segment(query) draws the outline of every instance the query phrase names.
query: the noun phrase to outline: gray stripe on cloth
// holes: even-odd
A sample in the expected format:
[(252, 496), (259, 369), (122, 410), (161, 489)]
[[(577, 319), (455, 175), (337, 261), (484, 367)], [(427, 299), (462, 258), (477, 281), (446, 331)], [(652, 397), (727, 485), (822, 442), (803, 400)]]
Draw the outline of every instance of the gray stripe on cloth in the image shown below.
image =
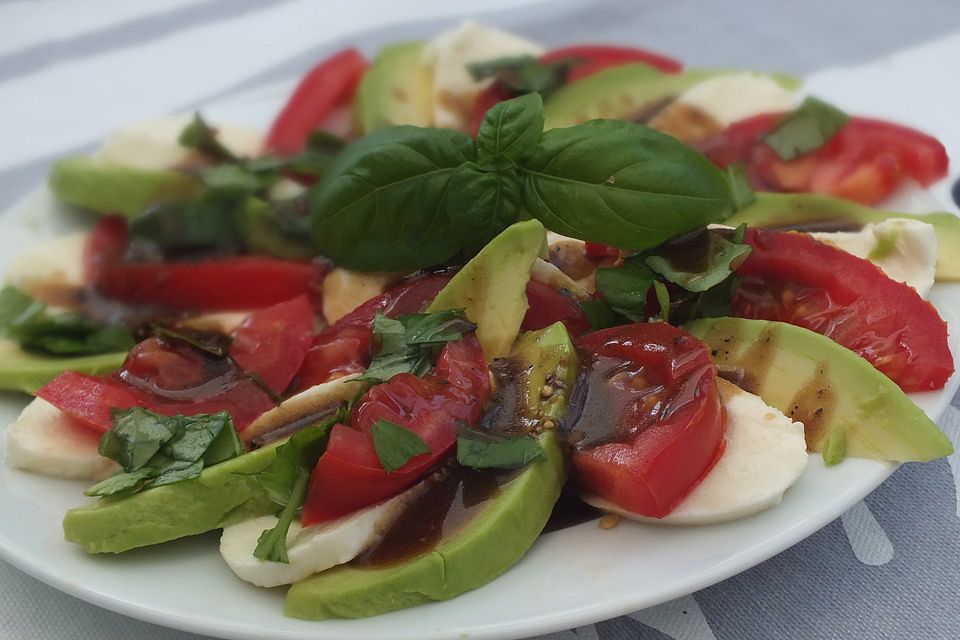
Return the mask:
[(159, 39), (185, 29), (198, 27), (274, 7), (292, 0), (206, 0), (197, 3), (133, 19), (111, 26), (86, 32), (72, 37), (54, 39), (20, 49), (0, 56), (0, 84), (22, 76), (29, 75), (58, 63), (90, 57)]

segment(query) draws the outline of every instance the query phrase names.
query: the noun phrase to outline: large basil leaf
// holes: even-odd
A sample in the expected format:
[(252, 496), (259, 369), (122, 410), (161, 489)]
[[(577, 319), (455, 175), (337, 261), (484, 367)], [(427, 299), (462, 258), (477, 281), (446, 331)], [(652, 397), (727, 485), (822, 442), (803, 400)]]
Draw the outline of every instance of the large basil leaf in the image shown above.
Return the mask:
[(706, 158), (673, 138), (641, 125), (611, 120), (594, 120), (578, 126), (550, 130), (543, 134), (539, 149), (524, 166), (523, 202), (528, 212), (553, 231), (573, 237), (626, 249), (643, 249), (656, 246), (669, 238), (707, 224), (722, 221), (733, 212), (732, 198), (725, 178)]
[(311, 197), (312, 237), (318, 251), (345, 268), (362, 271), (379, 270), (405, 271), (438, 264), (456, 255), (464, 241), (464, 228), (452, 222), (449, 206), (451, 178), (460, 166), (474, 158), (473, 140), (464, 133), (451, 130), (400, 126), (381, 130), (364, 137), (348, 146), (334, 164), (329, 174), (315, 187)]
[(532, 156), (536, 149), (542, 133), (544, 121), (542, 97), (538, 94), (532, 93), (498, 103), (487, 112), (477, 135), (478, 157), (482, 163), (500, 165), (521, 162)]
[(474, 254), (506, 228), (517, 221), (521, 207), (521, 181), (516, 169), (508, 167), (493, 167), (486, 169), (474, 162), (467, 162), (457, 170), (451, 179), (450, 188), (451, 197), (448, 208), (451, 223), (457, 227), (463, 238), (463, 248)]

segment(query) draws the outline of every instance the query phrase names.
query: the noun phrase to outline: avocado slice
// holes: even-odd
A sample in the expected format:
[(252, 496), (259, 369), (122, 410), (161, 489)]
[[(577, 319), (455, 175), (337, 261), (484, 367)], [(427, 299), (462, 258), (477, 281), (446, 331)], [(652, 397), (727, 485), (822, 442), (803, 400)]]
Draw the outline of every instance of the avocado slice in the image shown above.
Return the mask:
[(784, 227), (809, 225), (816, 223), (851, 223), (862, 225), (881, 222), (891, 218), (905, 218), (918, 220), (933, 225), (939, 244), (938, 258), (935, 277), (937, 281), (960, 281), (960, 217), (948, 212), (941, 212), (922, 214), (911, 214), (877, 210), (849, 200), (818, 194), (795, 194), (757, 193), (755, 202), (732, 215), (725, 223), (735, 227), (743, 223), (761, 227), (769, 226)]
[(706, 342), (721, 374), (804, 425), (808, 450), (822, 452), (826, 464), (836, 464), (847, 456), (902, 462), (925, 461), (949, 455), (953, 450), (951, 442), (921, 410), (893, 382), (856, 354), (826, 337), (803, 328), (779, 322), (733, 318), (713, 318), (694, 321), (685, 326), (686, 330)]
[(457, 273), (439, 293), (429, 307), (428, 313), (450, 309), (464, 309), (468, 318), (478, 326), (476, 334), (488, 361), (507, 354), (517, 335), (527, 309), (526, 286), (530, 278), (531, 270), (538, 256), (545, 256), (547, 251), (545, 227), (537, 219), (512, 224), (492, 240)]
[(433, 121), (432, 86), (432, 73), (429, 67), (422, 63), (423, 42), (407, 42), (384, 47), (363, 76), (357, 90), (354, 105), (354, 117), (356, 128), (361, 135), (389, 126), (400, 125), (431, 126)]
[(185, 201), (198, 197), (204, 189), (203, 183), (197, 178), (186, 173), (173, 170), (153, 170), (102, 164), (87, 156), (73, 156), (59, 161), (54, 165), (48, 180), (50, 188), (57, 198), (69, 204), (103, 213), (136, 215), (152, 204)]
[(277, 447), (283, 442), (277, 442), (203, 470), (199, 477), (149, 489), (127, 497), (115, 498), (101, 498), (91, 505), (69, 510), (62, 521), (66, 541), (81, 545), (87, 553), (118, 553), (205, 532), (251, 518), (274, 513), (277, 507), (262, 488), (254, 475), (263, 469), (275, 459)]
[[(526, 466), (491, 499), (484, 510), (432, 550), (402, 563), (384, 567), (346, 565), (322, 572), (293, 585), (287, 593), (285, 612), (288, 616), (312, 620), (368, 617), (437, 600), (445, 600), (486, 584), (514, 565), (531, 546), (544, 527), (558, 498), (565, 479), (565, 466), (556, 430), (543, 428), (538, 438), (546, 457)], [(522, 414), (546, 427), (548, 419), (555, 426), (563, 413), (578, 370), (577, 355), (564, 327), (558, 323), (548, 328), (521, 336), (511, 356), (527, 366), (520, 367), (524, 392)], [(564, 382), (548, 400), (541, 400), (540, 390), (547, 377)]]
[(99, 375), (113, 372), (121, 366), (127, 356), (126, 352), (117, 352), (75, 357), (62, 357), (38, 355), (24, 351), (13, 341), (3, 340), (0, 343), (0, 389), (18, 391), (33, 394), (41, 387), (65, 371), (76, 371), (91, 375)]
[[(725, 69), (694, 69), (675, 74), (665, 74), (648, 65), (638, 63), (613, 67), (566, 85), (554, 92), (544, 103), (545, 129), (571, 126), (596, 118), (606, 118), (632, 120), (704, 80), (732, 71)], [(796, 88), (799, 83), (796, 79), (784, 75), (772, 74), (772, 78), (788, 89)]]

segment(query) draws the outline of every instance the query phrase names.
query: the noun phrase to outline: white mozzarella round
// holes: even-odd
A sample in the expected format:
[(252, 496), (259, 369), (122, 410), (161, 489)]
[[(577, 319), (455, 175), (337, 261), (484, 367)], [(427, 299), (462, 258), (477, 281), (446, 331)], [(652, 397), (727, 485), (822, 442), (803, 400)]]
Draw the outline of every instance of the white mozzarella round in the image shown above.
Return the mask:
[(233, 572), (243, 580), (262, 587), (272, 587), (296, 582), (316, 573), (350, 561), (374, 544), (378, 542), (406, 505), (416, 498), (426, 485), (420, 483), (405, 492), (380, 504), (363, 509), (332, 522), (303, 528), (297, 521), (291, 524), (286, 540), (289, 563), (280, 563), (256, 558), (253, 554), (260, 536), (265, 530), (273, 528), (279, 520), (273, 516), (258, 517), (224, 528), (220, 543), (221, 554)]
[(78, 423), (56, 407), (41, 398), (35, 398), (24, 409), (16, 421), (7, 428), (5, 435), (4, 460), (10, 467), (50, 476), (74, 479), (100, 480), (119, 468), (114, 462), (100, 455), (98, 450), (100, 434)]
[(330, 271), (323, 280), (323, 290), (322, 309), (324, 317), (328, 323), (332, 324), (355, 309), (368, 300), (385, 292), (389, 286), (399, 280), (403, 274), (392, 272), (357, 272), (337, 267)]
[(717, 76), (698, 83), (679, 96), (677, 102), (700, 110), (708, 115), (722, 127), (726, 127), (735, 122), (761, 113), (790, 111), (796, 106), (796, 98), (794, 93), (784, 88), (777, 82), (768, 76), (749, 72), (741, 72)]

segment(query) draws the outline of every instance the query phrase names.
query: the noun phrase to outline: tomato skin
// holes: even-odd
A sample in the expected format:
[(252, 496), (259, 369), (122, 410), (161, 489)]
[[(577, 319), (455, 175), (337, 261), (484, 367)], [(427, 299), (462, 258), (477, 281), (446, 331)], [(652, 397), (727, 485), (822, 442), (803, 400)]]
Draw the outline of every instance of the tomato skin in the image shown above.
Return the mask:
[(326, 118), (332, 114), (337, 107), (351, 100), (358, 84), (370, 63), (356, 49), (348, 48), (334, 54), (311, 69), (301, 80), (271, 126), (266, 143), (266, 150), (282, 156), (294, 155), (303, 149), (310, 134), (322, 124)]
[(758, 115), (733, 124), (724, 131), (698, 145), (700, 151), (720, 167), (740, 162), (745, 163), (748, 178), (755, 189), (772, 191), (824, 193), (857, 201), (867, 205), (876, 204), (890, 195), (903, 179), (909, 178), (926, 187), (947, 175), (948, 158), (942, 144), (934, 138), (919, 131), (895, 124), (869, 118), (853, 117), (821, 148), (790, 161), (781, 160), (761, 138), (776, 127), (786, 114), (772, 113)]
[(942, 389), (955, 368), (947, 340), (947, 326), (934, 307), (909, 286), (891, 279), (872, 263), (800, 233), (748, 229), (745, 237), (754, 249), (737, 271), (743, 280), (732, 302), (734, 314), (741, 317), (782, 321), (821, 333), (862, 356), (907, 392)]
[[(348, 424), (338, 424), (333, 427), (327, 447), (312, 474), (310, 487), (303, 509), (302, 521), (305, 526), (329, 521), (396, 495), (424, 476), (455, 445), (459, 423), (475, 424), (482, 416), (484, 406), (491, 394), (489, 371), (479, 344), (473, 335), (445, 346), (433, 371), (421, 378), (408, 374), (400, 374), (370, 389), (355, 409)], [(382, 418), (411, 430), (427, 444), (431, 452), (412, 457), (403, 467), (393, 472), (386, 472), (377, 456), (369, 430)]]
[(575, 343), (587, 370), (585, 379), (588, 391), (582, 411), (570, 427), (574, 432), (581, 430), (589, 434), (591, 421), (620, 425), (621, 432), (615, 435), (598, 437), (599, 443), (575, 450), (572, 459), (575, 480), (585, 493), (605, 499), (633, 513), (658, 518), (665, 516), (700, 482), (722, 453), (726, 419), (716, 382), (717, 371), (710, 359), (707, 347), (701, 341), (666, 323), (648, 323), (616, 327), (582, 336)]
[(257, 309), (280, 303), (304, 294), (318, 297), (326, 268), (318, 263), (289, 261), (255, 256), (240, 257), (192, 262), (122, 262), (101, 265), (93, 284), (105, 296), (128, 304), (157, 304), (176, 309), (215, 311)]
[(563, 323), (571, 337), (577, 337), (590, 330), (592, 324), (573, 296), (568, 293), (559, 291), (546, 284), (532, 280), (527, 284), (526, 291), (529, 307), (521, 325), (521, 331), (533, 331), (545, 328), (557, 322)]
[(107, 215), (102, 217), (98, 220), (85, 243), (82, 257), (84, 281), (88, 283), (98, 280), (103, 265), (112, 264), (122, 261), (128, 246), (128, 236), (126, 219), (120, 216)]
[(315, 320), (313, 309), (307, 295), (301, 295), (293, 299), (253, 312), (234, 330), (230, 353), (233, 358), (245, 371), (258, 374), (274, 393), (281, 394), (290, 384), (302, 364), (313, 338)]
[[(683, 70), (683, 64), (676, 60), (660, 54), (642, 49), (616, 46), (583, 44), (555, 49), (540, 56), (540, 62), (548, 63), (570, 58), (576, 59), (567, 76), (566, 82), (570, 83), (611, 67), (637, 62), (650, 65), (665, 73), (677, 73)], [(475, 102), (468, 129), (475, 137), (483, 121), (484, 116), (491, 107), (515, 96), (499, 82), (494, 82), (479, 94)]]
[(572, 67), (567, 79), (568, 83), (584, 78), (611, 67), (631, 63), (641, 63), (649, 65), (665, 73), (679, 73), (683, 68), (683, 64), (679, 61), (659, 53), (637, 48), (607, 45), (582, 44), (554, 49), (541, 56), (540, 60), (547, 63), (573, 57), (582, 61)]
[(599, 260), (612, 257), (616, 258), (620, 256), (620, 250), (614, 247), (600, 243), (590, 242), (585, 242), (585, 250), (587, 257), (595, 260)]

